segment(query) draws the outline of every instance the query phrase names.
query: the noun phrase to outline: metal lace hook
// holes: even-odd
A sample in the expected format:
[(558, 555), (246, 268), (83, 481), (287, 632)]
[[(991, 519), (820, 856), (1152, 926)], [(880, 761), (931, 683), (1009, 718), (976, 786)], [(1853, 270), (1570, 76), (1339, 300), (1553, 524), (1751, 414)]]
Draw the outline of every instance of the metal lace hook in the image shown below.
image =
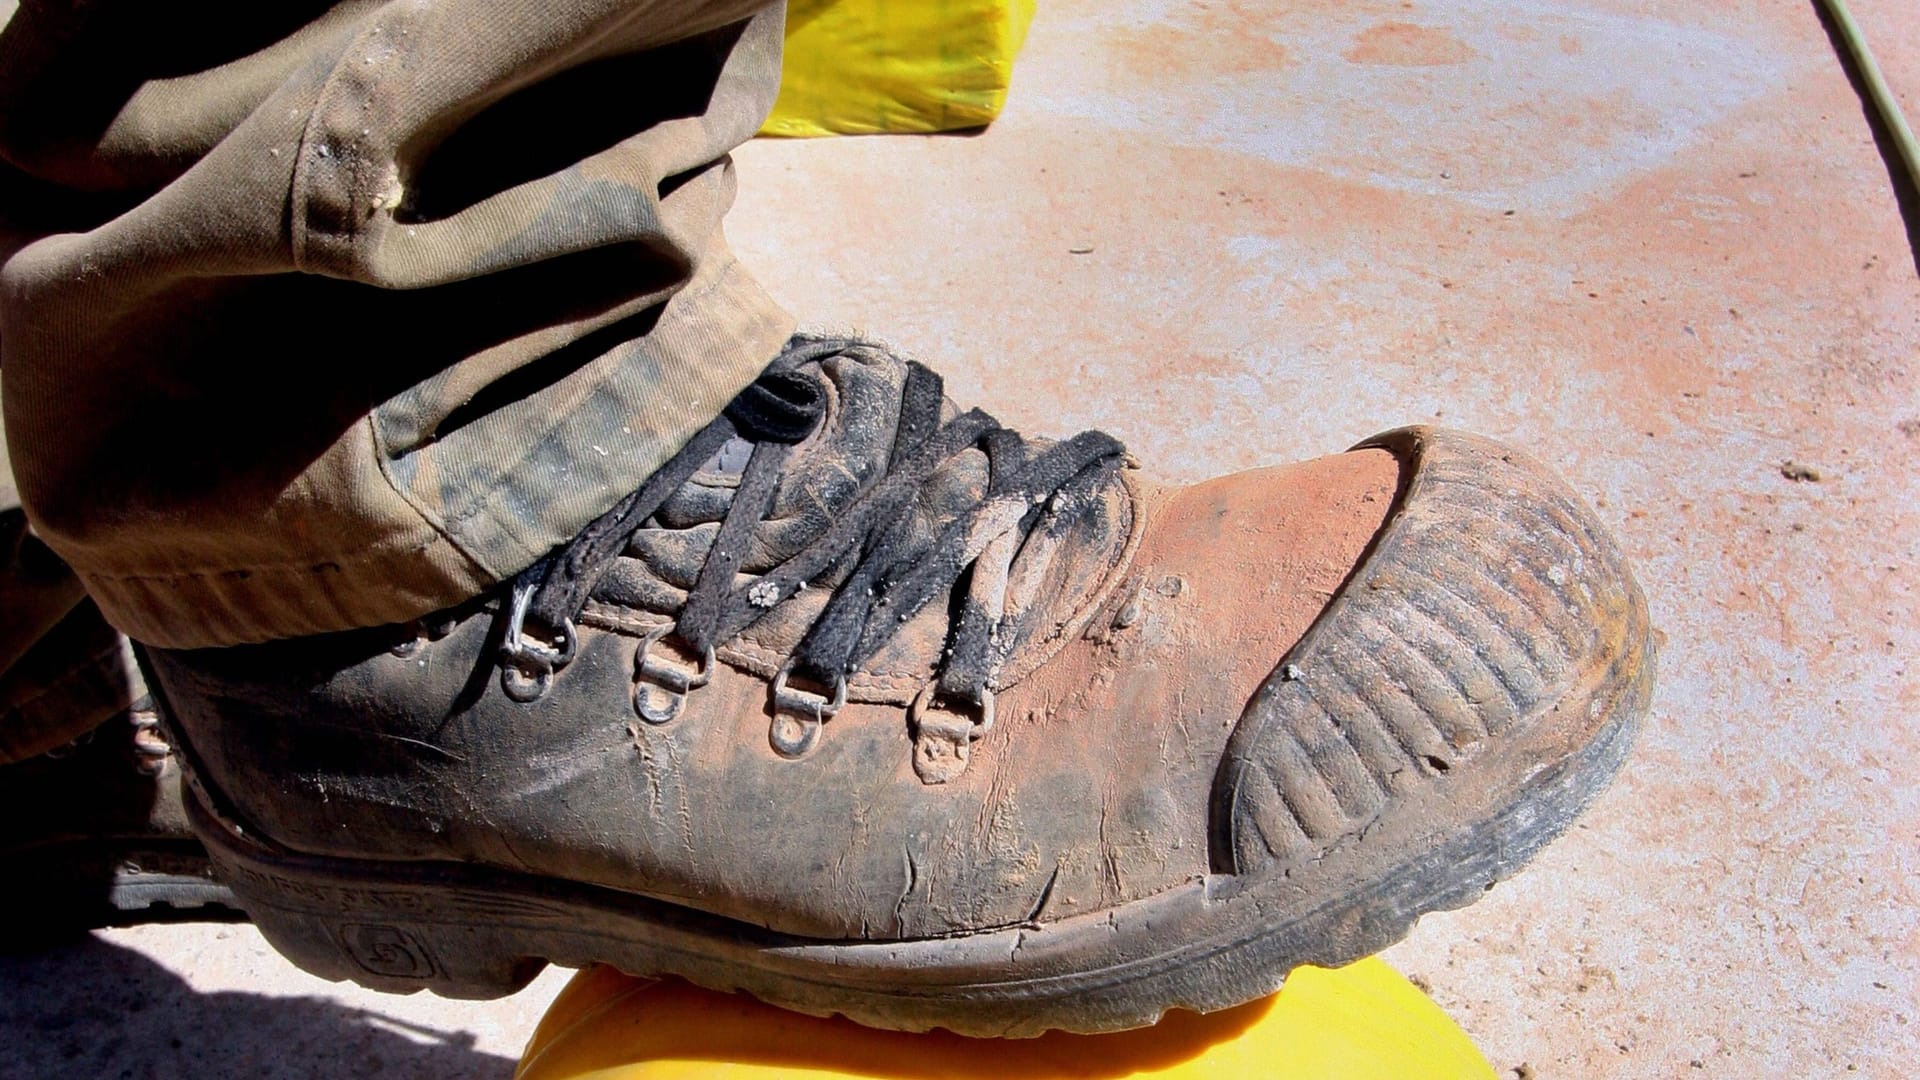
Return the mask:
[(525, 623), (534, 589), (531, 585), (516, 582), (511, 595), (508, 618), (499, 655), (502, 689), (510, 699), (523, 703), (539, 700), (550, 688), (554, 672), (570, 663), (577, 651), (578, 641), (577, 630), (572, 620), (567, 618), (554, 632), (555, 641), (551, 644), (526, 634)]
[[(643, 721), (656, 726), (668, 723), (678, 715), (688, 693), (706, 685), (710, 681), (716, 660), (714, 648), (710, 645), (703, 649), (697, 668), (691, 673), (662, 663), (651, 654), (652, 647), (675, 630), (675, 626), (665, 626), (652, 631), (641, 640), (636, 648), (634, 667), (635, 684), (633, 702), (636, 713)], [(657, 702), (656, 691), (665, 699)]]
[(846, 704), (847, 695), (845, 674), (835, 675), (832, 697), (791, 687), (788, 679), (796, 663), (790, 658), (776, 674), (772, 688), (773, 717), (770, 725), (769, 740), (775, 752), (789, 759), (803, 757), (817, 744), (822, 725)]
[(993, 691), (983, 685), (972, 704), (978, 711), (977, 718), (929, 713), (939, 693), (939, 680), (932, 680), (922, 689), (908, 708), (908, 725), (914, 742), (913, 767), (922, 782), (931, 785), (950, 782), (964, 772), (970, 762), (971, 745), (991, 730), (997, 715)]
[(523, 704), (530, 703), (543, 697), (551, 687), (554, 671), (549, 667), (537, 666), (527, 661), (516, 660), (503, 662), (501, 670), (501, 687), (507, 698)]

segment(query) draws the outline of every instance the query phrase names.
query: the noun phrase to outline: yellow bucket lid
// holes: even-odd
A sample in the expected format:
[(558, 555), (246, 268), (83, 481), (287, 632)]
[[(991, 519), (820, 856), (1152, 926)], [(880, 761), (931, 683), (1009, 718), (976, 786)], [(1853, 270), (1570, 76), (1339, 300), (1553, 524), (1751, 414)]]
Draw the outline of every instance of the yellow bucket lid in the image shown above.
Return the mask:
[(1152, 1028), (1094, 1037), (1054, 1032), (1028, 1040), (974, 1039), (942, 1031), (914, 1034), (867, 1029), (842, 1018), (818, 1019), (768, 1006), (749, 997), (705, 991), (675, 980), (631, 978), (604, 967), (577, 974), (554, 1002), (532, 1036), (517, 1073), (518, 1080), (761, 1080), (765, 1078), (901, 1078), (905, 1080), (1023, 1080), (1027, 1078), (1238, 1077), (1317, 1080), (1493, 1080), (1494, 1072), (1461, 1029), (1424, 994), (1378, 958), (1334, 970), (1300, 968), (1277, 995), (1206, 1016), (1175, 1010)]

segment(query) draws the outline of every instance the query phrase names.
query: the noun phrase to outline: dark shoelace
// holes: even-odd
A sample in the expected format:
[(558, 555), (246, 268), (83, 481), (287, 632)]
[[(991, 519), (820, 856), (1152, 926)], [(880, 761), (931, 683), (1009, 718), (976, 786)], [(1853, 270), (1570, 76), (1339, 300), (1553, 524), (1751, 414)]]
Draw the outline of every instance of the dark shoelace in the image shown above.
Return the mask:
[[(794, 338), (767, 371), (638, 489), (570, 541), (533, 565), (513, 581), (501, 656), (503, 688), (518, 701), (538, 698), (574, 654), (576, 621), (606, 569), (671, 496), (734, 438), (754, 445), (722, 522), (672, 631), (709, 668), (714, 650), (850, 556), (857, 558), (774, 682), (775, 708), (811, 713), (805, 733), (775, 745), (803, 753), (820, 723), (844, 702), (846, 678), (931, 600), (949, 593), (990, 546), (1009, 562), (1018, 546), (1000, 541), (1030, 533), (1056, 492), (1097, 470), (1117, 468), (1125, 452), (1113, 437), (1091, 430), (1031, 455), (1023, 439), (977, 408), (940, 423), (944, 389), (939, 375), (909, 360), (893, 448), (885, 473), (803, 548), (743, 588), (733, 587), (750, 538), (772, 507), (791, 448), (816, 430), (825, 410), (821, 385), (801, 369), (865, 342), (802, 335)], [(966, 604), (952, 623), (935, 679), (938, 692), (978, 704), (990, 702), (992, 631), (1003, 613)], [(929, 547), (908, 543), (910, 512), (923, 485), (950, 459), (972, 448), (985, 453), (989, 480), (983, 497), (947, 524)], [(790, 673), (832, 689), (826, 694), (795, 693), (787, 688)]]

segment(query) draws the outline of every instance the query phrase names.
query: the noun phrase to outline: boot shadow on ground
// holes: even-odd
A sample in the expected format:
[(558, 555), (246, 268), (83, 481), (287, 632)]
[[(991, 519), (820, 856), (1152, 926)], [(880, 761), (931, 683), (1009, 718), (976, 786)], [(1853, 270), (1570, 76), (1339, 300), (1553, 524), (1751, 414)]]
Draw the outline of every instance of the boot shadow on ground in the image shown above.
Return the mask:
[(512, 1076), (514, 1060), (474, 1049), (472, 1033), (443, 1031), (407, 1023), (319, 997), (275, 997), (239, 992), (202, 993), (140, 953), (89, 935), (32, 955), (0, 956), (0, 1037), (8, 1048), (0, 1057), (0, 1078), (89, 1077), (142, 1079), (150, 1077), (271, 1077), (287, 1080), (373, 1075), (386, 1080), (485, 1080)]

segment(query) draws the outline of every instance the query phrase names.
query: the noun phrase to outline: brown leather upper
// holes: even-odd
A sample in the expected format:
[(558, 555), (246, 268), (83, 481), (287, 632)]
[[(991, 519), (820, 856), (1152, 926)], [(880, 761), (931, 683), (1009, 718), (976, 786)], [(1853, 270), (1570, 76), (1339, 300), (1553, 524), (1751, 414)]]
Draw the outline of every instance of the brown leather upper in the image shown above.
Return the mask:
[(406, 656), (372, 648), (368, 635), (159, 657), (163, 681), (213, 784), (255, 833), (299, 851), (358, 858), (458, 859), (632, 890), (812, 938), (914, 938), (1062, 917), (1153, 894), (1208, 872), (1208, 797), (1224, 746), (1250, 697), (1341, 586), (1391, 508), (1401, 469), (1392, 454), (1371, 450), (1169, 490), (1129, 481), (1130, 510), (1143, 522), (1131, 557), (1102, 580), (1059, 595), (1100, 597), (1099, 604), (1057, 614), (1072, 631), (1043, 666), (999, 692), (996, 720), (957, 779), (932, 785), (915, 776), (906, 710), (894, 703), (852, 702), (829, 720), (813, 753), (787, 760), (770, 748), (767, 680), (724, 662), (669, 725), (636, 723), (632, 705), (634, 633), (588, 626), (581, 629), (579, 653), (543, 699), (522, 704), (504, 697), (487, 664), (491, 619), (479, 612)]

